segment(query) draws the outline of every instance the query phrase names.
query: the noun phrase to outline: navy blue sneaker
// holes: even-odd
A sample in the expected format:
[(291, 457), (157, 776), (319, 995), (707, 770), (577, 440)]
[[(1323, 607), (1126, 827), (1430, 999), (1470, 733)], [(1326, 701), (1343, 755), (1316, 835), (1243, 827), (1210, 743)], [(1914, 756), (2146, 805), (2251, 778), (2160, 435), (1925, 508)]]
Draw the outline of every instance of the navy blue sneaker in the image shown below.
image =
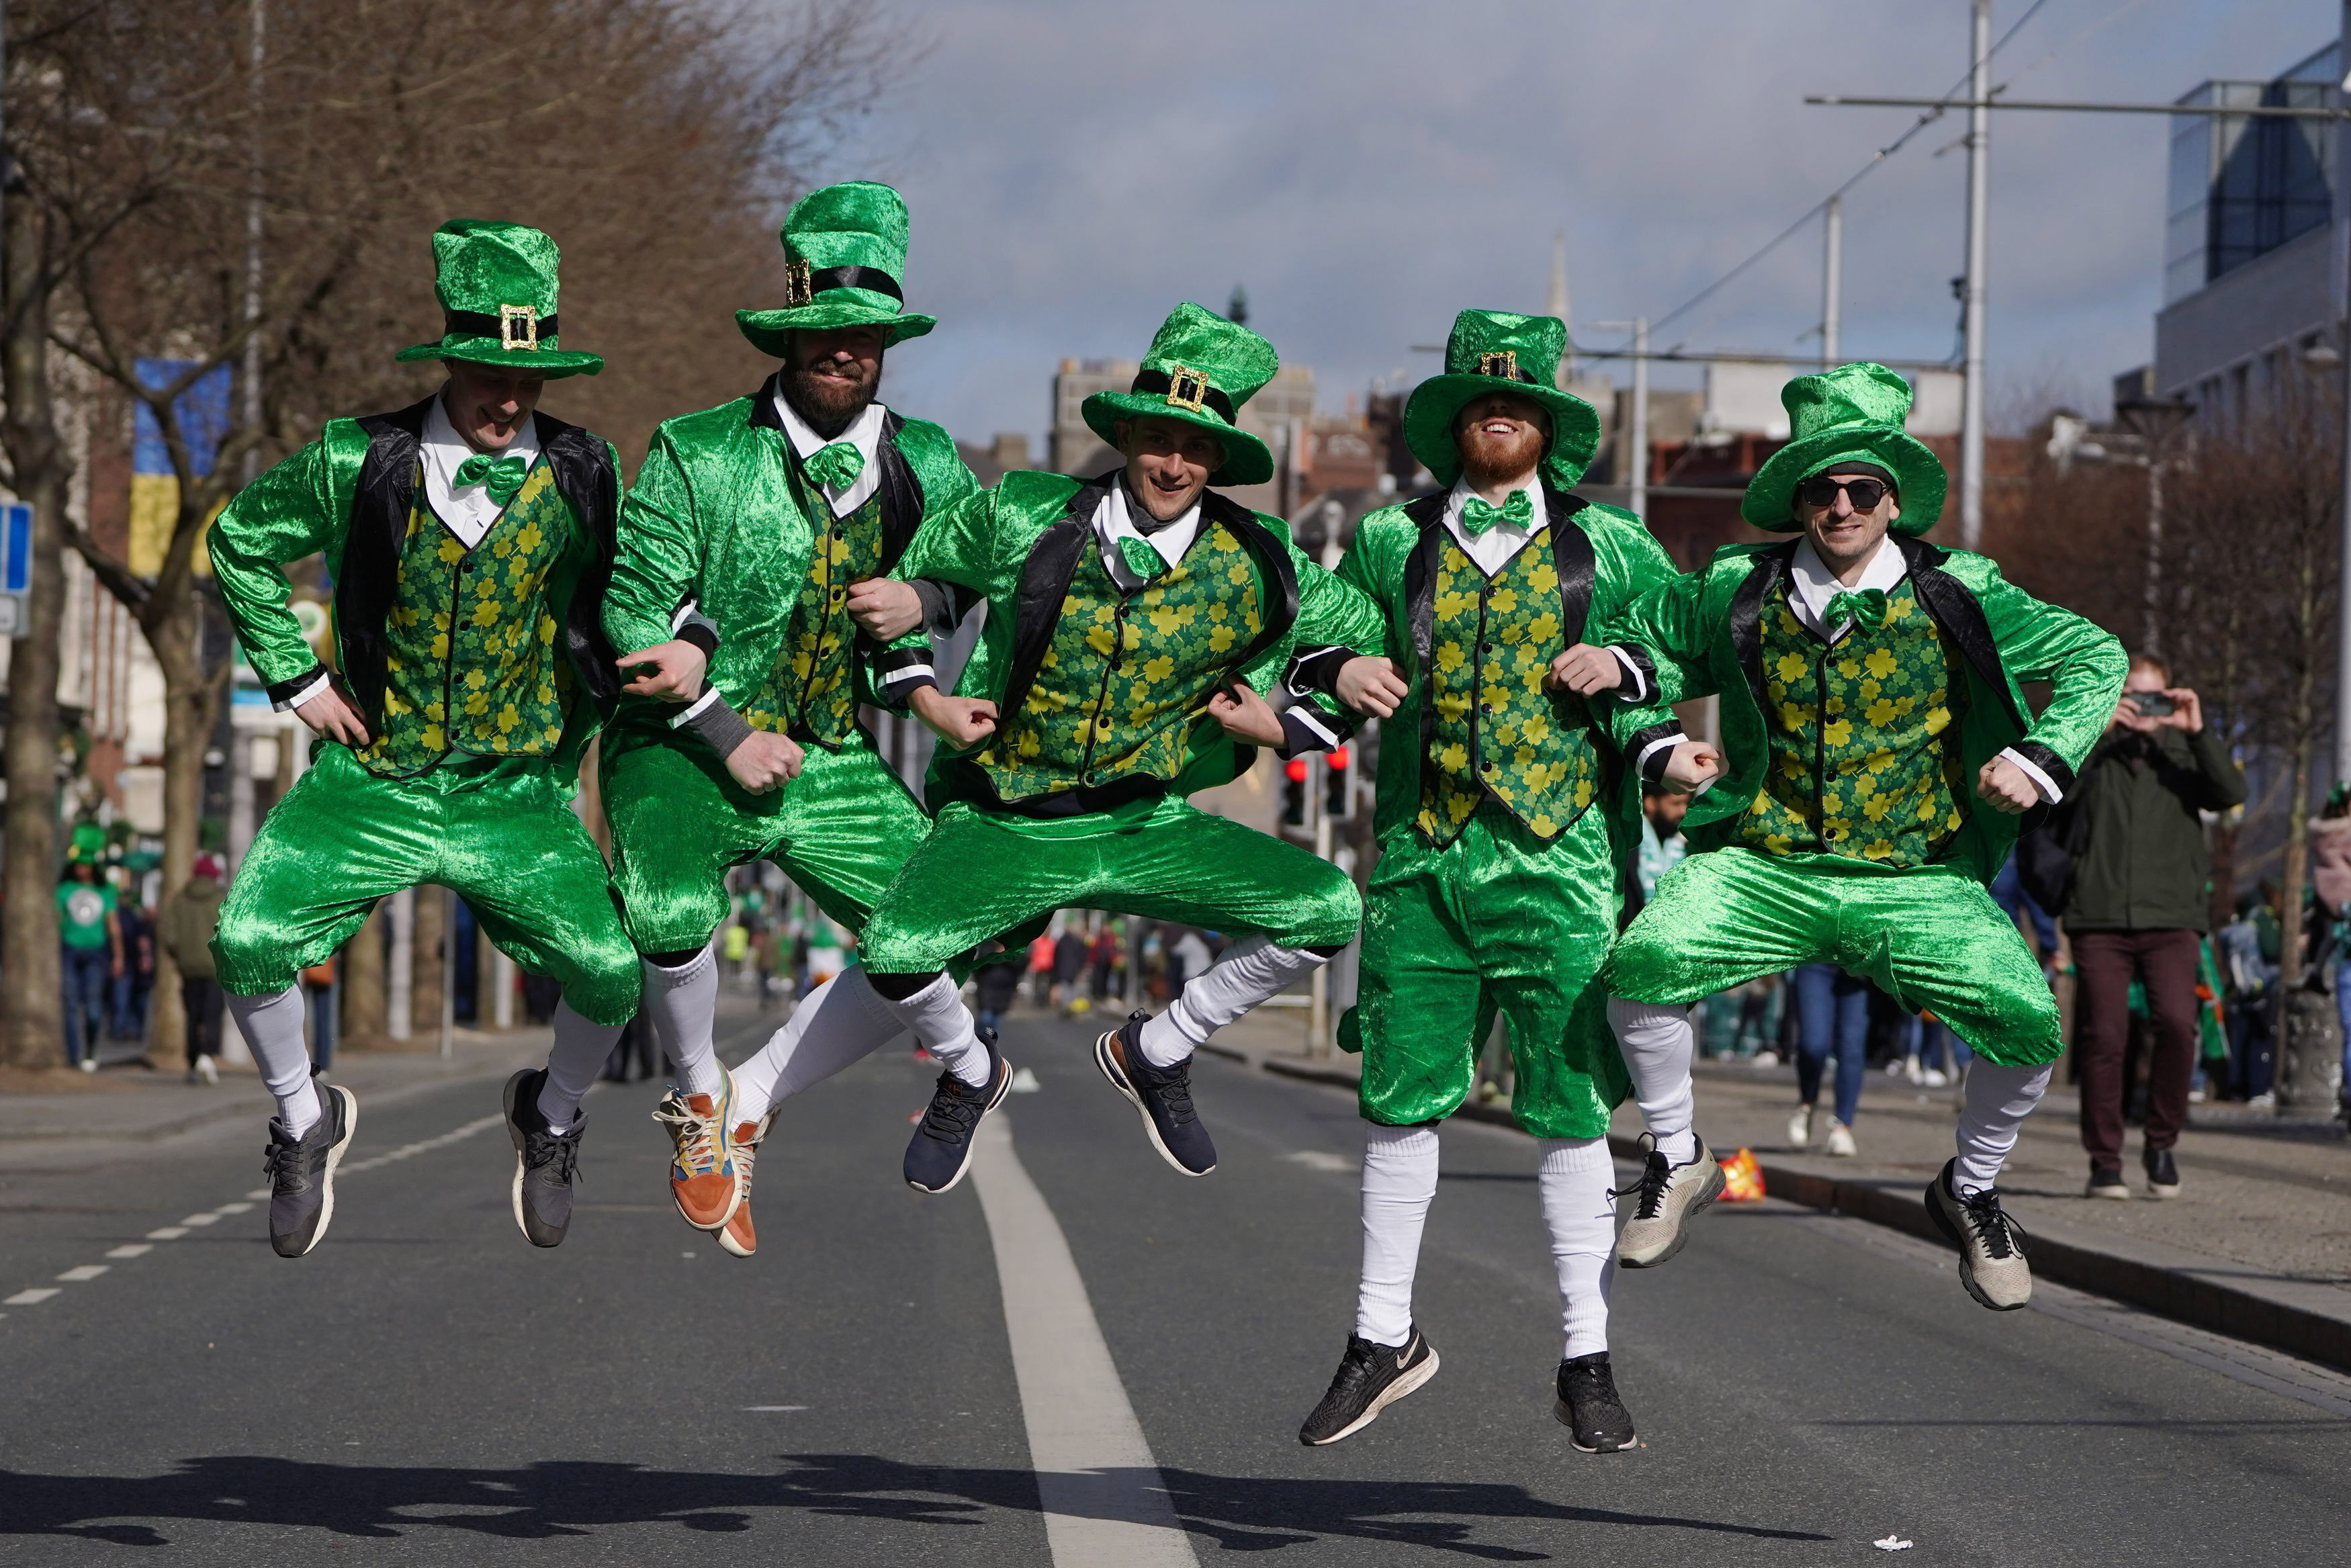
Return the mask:
[(904, 1176), (910, 1187), (931, 1195), (946, 1192), (958, 1184), (968, 1171), (976, 1133), (983, 1117), (1000, 1105), (1009, 1087), (1012, 1071), (1003, 1058), (995, 1032), (983, 1030), (977, 1034), (987, 1054), (991, 1072), (987, 1086), (976, 1088), (962, 1082), (950, 1071), (942, 1071), (935, 1084), (933, 1098), (906, 1149)]
[(1102, 1034), (1096, 1042), (1094, 1055), (1100, 1071), (1138, 1111), (1154, 1148), (1174, 1168), (1187, 1176), (1206, 1176), (1216, 1168), (1214, 1143), (1195, 1110), (1189, 1081), (1190, 1056), (1168, 1069), (1155, 1067), (1143, 1057), (1139, 1034), (1150, 1015), (1138, 1010), (1119, 1029)]

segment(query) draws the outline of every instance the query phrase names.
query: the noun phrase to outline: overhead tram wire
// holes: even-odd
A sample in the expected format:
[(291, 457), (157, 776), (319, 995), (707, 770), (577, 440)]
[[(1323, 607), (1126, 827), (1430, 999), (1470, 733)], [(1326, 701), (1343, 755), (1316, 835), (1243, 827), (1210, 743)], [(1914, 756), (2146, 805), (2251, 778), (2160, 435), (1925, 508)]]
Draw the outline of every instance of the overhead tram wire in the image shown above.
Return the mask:
[[(1939, 104), (1920, 114), (1916, 122), (1893, 141), (1878, 150), (1855, 174), (1811, 207), (1757, 250), (1677, 308), (1649, 323), (1651, 333), (1690, 311), (1745, 273), (1810, 223), (1834, 200), (1844, 196), (1889, 158), (1899, 151), (1922, 130), (1943, 117), (1949, 106)], [(2028, 25), (2049, 0), (2035, 0), (2023, 16), (2001, 35), (1990, 52), (1994, 57)], [(1963, 92), (1969, 85), (1969, 77), (1963, 76), (1944, 96)], [(1590, 352), (1578, 345), (1577, 353)]]

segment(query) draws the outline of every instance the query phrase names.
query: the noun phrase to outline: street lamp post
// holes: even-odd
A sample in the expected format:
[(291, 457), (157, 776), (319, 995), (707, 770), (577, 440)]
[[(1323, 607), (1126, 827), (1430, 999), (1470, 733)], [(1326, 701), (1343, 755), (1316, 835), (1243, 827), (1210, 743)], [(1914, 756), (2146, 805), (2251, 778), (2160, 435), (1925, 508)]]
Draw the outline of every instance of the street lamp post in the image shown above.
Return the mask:
[(2161, 658), (2159, 604), (2165, 514), (2163, 468), (2168, 444), (2194, 414), (2195, 405), (2184, 399), (2122, 400), (2116, 404), (2116, 416), (2143, 441), (2147, 475), (2147, 558), (2143, 596), (2142, 651)]

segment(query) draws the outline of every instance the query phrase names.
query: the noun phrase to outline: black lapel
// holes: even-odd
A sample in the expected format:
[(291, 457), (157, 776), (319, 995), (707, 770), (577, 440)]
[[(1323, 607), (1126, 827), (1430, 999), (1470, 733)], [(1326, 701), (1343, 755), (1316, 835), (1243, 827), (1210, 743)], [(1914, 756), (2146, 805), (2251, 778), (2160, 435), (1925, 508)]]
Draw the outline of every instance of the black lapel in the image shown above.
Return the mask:
[(1061, 518), (1045, 529), (1032, 545), (1022, 568), (1014, 603), (1014, 639), (1011, 663), (998, 707), (1000, 729), (1019, 712), (1050, 645), (1063, 603), (1082, 552), (1092, 541), (1092, 517), (1119, 472), (1115, 470), (1081, 484), (1071, 497)]
[(923, 519), (925, 499), (920, 480), (896, 442), (905, 422), (903, 417), (885, 408), (883, 434), (876, 453), (881, 468), (883, 547), (880, 569), (883, 574), (892, 570), (911, 543)]
[(1757, 554), (1754, 566), (1733, 596), (1729, 615), (1729, 625), (1734, 649), (1759, 713), (1770, 712), (1761, 658), (1760, 619), (1765, 604), (1788, 574), (1796, 545), (1792, 540)]
[(571, 595), (564, 629), (566, 647), (582, 687), (600, 712), (608, 718), (622, 696), (616, 654), (601, 628), (601, 607), (611, 582), (617, 545), (618, 480), (607, 444), (587, 431), (541, 413), (535, 415), (535, 428), (557, 488), (574, 513), (590, 546), (590, 556)]
[(1447, 500), (1444, 493), (1435, 493), (1406, 503), (1403, 512), (1416, 524), (1419, 535), (1405, 562), (1404, 586), (1408, 628), (1417, 675), (1425, 680), (1432, 655), (1434, 585), (1437, 560), (1444, 536), (1441, 521)]
[(346, 679), (372, 732), (380, 729), (382, 699), (388, 674), (388, 650), (383, 627), (396, 595), (400, 559), (413, 503), (422, 434), (434, 398), (429, 397), (406, 409), (358, 421), (371, 441), (358, 477), (336, 591), (336, 622)]
[(1582, 641), (1593, 596), (1596, 568), (1594, 552), (1588, 534), (1573, 519), (1589, 504), (1581, 496), (1554, 489), (1547, 483), (1542, 487), (1549, 516), (1548, 533), (1562, 604), (1562, 649)]
[(1203, 522), (1221, 522), (1256, 558), (1267, 590), (1260, 631), (1230, 662), (1228, 668), (1238, 672), (1288, 634), (1296, 622), (1299, 606), (1299, 589), (1294, 567), (1283, 545), (1256, 517), (1252, 511), (1211, 490), (1202, 494)]
[(2031, 724), (2016, 702), (1979, 600), (1963, 583), (1940, 568), (1945, 554), (1936, 547), (1912, 536), (1896, 535), (1893, 540), (1902, 554), (1917, 596), (1940, 627), (1954, 641), (1983, 683), (1998, 695), (2021, 737)]

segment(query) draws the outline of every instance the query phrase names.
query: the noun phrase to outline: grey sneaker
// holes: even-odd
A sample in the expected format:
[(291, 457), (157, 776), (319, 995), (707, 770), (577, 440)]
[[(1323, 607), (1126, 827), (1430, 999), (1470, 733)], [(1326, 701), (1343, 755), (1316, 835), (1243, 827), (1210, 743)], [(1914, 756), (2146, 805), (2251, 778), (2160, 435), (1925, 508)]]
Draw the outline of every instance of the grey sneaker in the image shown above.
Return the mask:
[(1960, 1251), (1959, 1272), (1964, 1287), (1981, 1305), (1995, 1311), (2013, 1311), (2030, 1303), (2032, 1278), (2026, 1253), (2027, 1236), (2021, 1227), (2002, 1211), (1996, 1189), (1954, 1189), (1956, 1161), (1949, 1161), (1926, 1191), (1927, 1209), (1939, 1231)]
[(1672, 1258), (1687, 1242), (1687, 1222), (1722, 1193), (1726, 1182), (1720, 1167), (1701, 1138), (1693, 1161), (1670, 1166), (1651, 1134), (1642, 1134), (1648, 1143), (1643, 1176), (1633, 1189), (1613, 1189), (1611, 1195), (1633, 1197), (1635, 1210), (1619, 1235), (1616, 1259), (1623, 1268), (1643, 1268), (1659, 1265)]
[(287, 1137), (285, 1124), (275, 1117), (269, 1122), (271, 1140), (266, 1150), (265, 1173), (272, 1181), (269, 1223), (272, 1244), (278, 1255), (290, 1258), (305, 1255), (324, 1237), (334, 1210), (333, 1181), (335, 1171), (356, 1130), (356, 1100), (350, 1090), (338, 1085), (320, 1085), (321, 1116), (299, 1140)]
[(576, 1113), (569, 1129), (560, 1136), (552, 1133), (537, 1103), (547, 1075), (544, 1069), (522, 1069), (509, 1078), (505, 1088), (505, 1115), (517, 1158), (511, 1193), (514, 1218), (524, 1235), (535, 1247), (552, 1248), (563, 1241), (571, 1212), (578, 1156), (584, 1129), (585, 1115)]

